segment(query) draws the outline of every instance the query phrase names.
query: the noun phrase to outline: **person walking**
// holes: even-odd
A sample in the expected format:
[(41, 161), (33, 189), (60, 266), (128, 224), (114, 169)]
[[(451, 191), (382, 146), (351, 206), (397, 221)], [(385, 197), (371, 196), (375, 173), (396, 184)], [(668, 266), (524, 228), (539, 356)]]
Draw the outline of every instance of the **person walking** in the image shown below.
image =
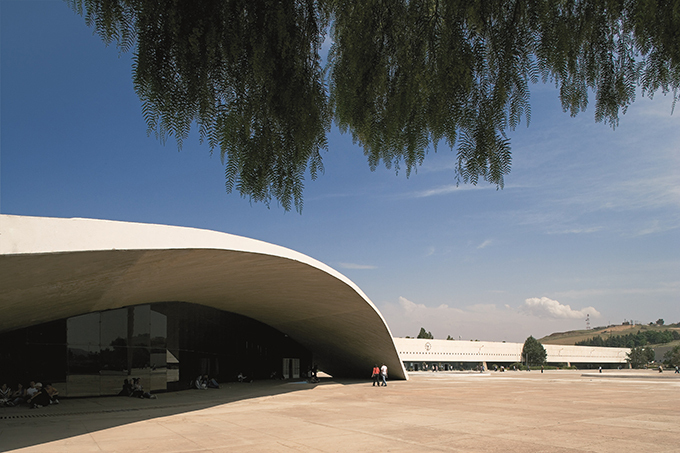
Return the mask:
[(383, 364), (380, 369), (380, 377), (382, 381), (382, 386), (387, 386), (386, 379), (387, 379), (388, 369), (386, 365), (384, 364)]
[(380, 377), (381, 373), (380, 369), (377, 364), (373, 366), (372, 374), (373, 386), (380, 386)]

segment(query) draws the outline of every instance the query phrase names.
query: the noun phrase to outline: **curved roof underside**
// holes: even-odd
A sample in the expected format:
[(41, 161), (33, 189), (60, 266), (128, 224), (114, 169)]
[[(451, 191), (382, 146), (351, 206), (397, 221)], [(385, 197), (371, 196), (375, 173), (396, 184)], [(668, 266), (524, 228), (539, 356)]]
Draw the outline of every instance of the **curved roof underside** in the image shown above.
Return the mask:
[(388, 327), (375, 306), (355, 284), (335, 270), (303, 254), (272, 244), (229, 234), (190, 228), (85, 219), (63, 219), (0, 215), (0, 332), (87, 313), (147, 303), (176, 301), (194, 303), (244, 315), (269, 325), (288, 335), (312, 351), (320, 368), (334, 376), (367, 377), (374, 363), (386, 363), (393, 378), (407, 378)]

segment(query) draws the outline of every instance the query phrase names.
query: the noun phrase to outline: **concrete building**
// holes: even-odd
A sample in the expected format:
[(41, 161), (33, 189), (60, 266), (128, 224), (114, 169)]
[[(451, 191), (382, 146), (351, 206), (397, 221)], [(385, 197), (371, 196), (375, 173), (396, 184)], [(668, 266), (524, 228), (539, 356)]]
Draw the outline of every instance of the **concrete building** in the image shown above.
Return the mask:
[[(439, 340), (404, 338), (393, 338), (401, 359), (408, 370), (415, 370), (422, 369), (424, 365), (440, 364), (444, 368), (452, 368), (475, 366), (482, 363), (485, 367), (494, 364), (506, 366), (513, 363), (521, 363), (523, 343), (492, 342), (484, 341)], [(543, 344), (547, 354), (546, 362), (550, 365), (562, 364), (583, 367), (593, 367), (601, 365), (626, 365), (627, 354), (631, 350), (627, 348), (614, 348)]]
[[(393, 338), (385, 320), (367, 296), (348, 278), (324, 264), (298, 252), (264, 242), (228, 234), (191, 228), (74, 218), (69, 219), (0, 215), (0, 380), (11, 383), (38, 380), (53, 382), (63, 396), (105, 395), (118, 393), (124, 378), (139, 377), (147, 390), (158, 391), (188, 388), (197, 375), (207, 374), (222, 381), (235, 380), (239, 373), (255, 379), (281, 378), (300, 379), (314, 366), (333, 376), (367, 378), (374, 364), (387, 364), (391, 379), (408, 379), (406, 368), (417, 370), (435, 363), (445, 367), (520, 363), (522, 344)], [(625, 363), (628, 349), (546, 345), (549, 364), (562, 363), (583, 366)]]
[(209, 374), (228, 381), (241, 373), (257, 378), (281, 377), (300, 378), (313, 363), (332, 376), (365, 377), (375, 363), (386, 363), (393, 379), (407, 378), (387, 324), (369, 298), (348, 278), (324, 264), (298, 252), (264, 242), (228, 234), (190, 228), (75, 218), (67, 219), (0, 215), (0, 341), (3, 345), (0, 369), (7, 381), (41, 379), (60, 385), (62, 395), (111, 394), (119, 389), (125, 377), (141, 377), (146, 389), (157, 390), (186, 387), (197, 374)]

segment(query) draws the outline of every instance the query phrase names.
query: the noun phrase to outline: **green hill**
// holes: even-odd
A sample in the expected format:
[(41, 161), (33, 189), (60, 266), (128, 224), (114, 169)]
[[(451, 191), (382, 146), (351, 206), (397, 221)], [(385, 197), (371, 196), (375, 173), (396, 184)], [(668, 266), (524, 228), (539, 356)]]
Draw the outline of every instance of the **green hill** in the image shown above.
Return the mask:
[[(676, 324), (666, 326), (652, 325), (614, 325), (603, 327), (597, 327), (587, 330), (579, 330), (554, 333), (539, 339), (542, 344), (574, 345), (579, 342), (598, 336), (606, 339), (614, 335), (622, 336), (629, 334), (635, 334), (641, 331), (677, 331), (680, 335), (680, 326)], [(671, 343), (667, 343), (658, 346), (672, 346), (676, 344), (680, 344), (680, 340), (676, 340)]]

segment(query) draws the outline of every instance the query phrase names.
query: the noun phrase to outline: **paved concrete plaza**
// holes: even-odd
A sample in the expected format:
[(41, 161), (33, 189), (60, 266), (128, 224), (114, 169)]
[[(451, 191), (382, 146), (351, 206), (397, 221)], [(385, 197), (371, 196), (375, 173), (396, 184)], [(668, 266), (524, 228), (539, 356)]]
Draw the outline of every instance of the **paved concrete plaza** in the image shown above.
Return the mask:
[(680, 452), (680, 374), (609, 370), (600, 374), (569, 371), (541, 371), (474, 374), (452, 373), (411, 373), (411, 381), (395, 381), (382, 388), (374, 388), (367, 382), (323, 380), (319, 385), (274, 381), (224, 385), (220, 390), (195, 390), (162, 394), (155, 400), (142, 400), (122, 397), (69, 399), (56, 406), (32, 410), (25, 408), (0, 408), (0, 451), (50, 452), (301, 452), (389, 451), (400, 452), (430, 451), (489, 452), (616, 452), (627, 451)]

